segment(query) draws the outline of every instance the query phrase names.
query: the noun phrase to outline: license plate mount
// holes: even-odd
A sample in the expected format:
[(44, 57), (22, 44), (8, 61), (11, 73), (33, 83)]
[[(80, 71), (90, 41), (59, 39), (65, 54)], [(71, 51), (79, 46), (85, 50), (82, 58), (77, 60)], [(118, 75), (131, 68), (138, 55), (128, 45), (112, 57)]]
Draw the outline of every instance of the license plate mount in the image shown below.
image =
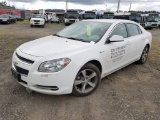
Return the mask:
[(11, 69), (12, 73), (12, 75), (19, 83), (21, 80), (21, 76), (16, 70), (12, 69)]

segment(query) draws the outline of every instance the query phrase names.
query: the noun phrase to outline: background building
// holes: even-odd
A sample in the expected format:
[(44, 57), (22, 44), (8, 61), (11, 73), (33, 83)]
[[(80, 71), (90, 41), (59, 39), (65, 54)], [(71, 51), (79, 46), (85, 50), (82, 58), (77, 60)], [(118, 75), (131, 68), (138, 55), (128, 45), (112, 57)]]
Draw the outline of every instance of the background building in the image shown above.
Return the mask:
[(0, 3), (0, 15), (3, 14), (9, 14), (17, 16), (21, 16), (21, 11), (20, 10), (16, 10), (14, 6), (12, 7), (13, 6), (8, 6), (5, 4)]

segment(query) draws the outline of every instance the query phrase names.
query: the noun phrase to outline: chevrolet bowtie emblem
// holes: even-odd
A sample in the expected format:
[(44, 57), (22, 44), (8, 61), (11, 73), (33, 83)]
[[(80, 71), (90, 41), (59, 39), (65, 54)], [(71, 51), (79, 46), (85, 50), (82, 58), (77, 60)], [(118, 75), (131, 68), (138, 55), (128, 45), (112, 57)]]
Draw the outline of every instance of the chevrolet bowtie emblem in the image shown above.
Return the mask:
[(14, 61), (13, 63), (14, 65), (18, 65), (18, 62)]

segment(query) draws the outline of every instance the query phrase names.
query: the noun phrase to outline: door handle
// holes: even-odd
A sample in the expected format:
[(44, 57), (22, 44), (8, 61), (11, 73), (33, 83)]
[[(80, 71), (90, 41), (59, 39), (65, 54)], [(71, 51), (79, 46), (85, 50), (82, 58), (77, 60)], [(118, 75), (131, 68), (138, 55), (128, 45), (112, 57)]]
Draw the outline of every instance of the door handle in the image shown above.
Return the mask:
[(130, 45), (130, 44), (129, 40), (126, 44), (126, 45)]
[(142, 38), (142, 40), (145, 40), (145, 38)]

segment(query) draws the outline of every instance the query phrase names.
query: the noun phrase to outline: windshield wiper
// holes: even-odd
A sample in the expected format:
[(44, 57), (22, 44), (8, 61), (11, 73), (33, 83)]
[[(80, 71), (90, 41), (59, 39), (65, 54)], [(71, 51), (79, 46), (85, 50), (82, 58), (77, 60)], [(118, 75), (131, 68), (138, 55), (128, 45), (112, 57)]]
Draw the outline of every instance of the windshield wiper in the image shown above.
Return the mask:
[(64, 37), (57, 34), (53, 34), (53, 36), (61, 37), (64, 38)]
[(85, 41), (87, 40), (77, 38), (71, 37), (65, 37), (68, 39), (77, 40), (78, 41), (85, 42), (89, 43), (91, 41)]

